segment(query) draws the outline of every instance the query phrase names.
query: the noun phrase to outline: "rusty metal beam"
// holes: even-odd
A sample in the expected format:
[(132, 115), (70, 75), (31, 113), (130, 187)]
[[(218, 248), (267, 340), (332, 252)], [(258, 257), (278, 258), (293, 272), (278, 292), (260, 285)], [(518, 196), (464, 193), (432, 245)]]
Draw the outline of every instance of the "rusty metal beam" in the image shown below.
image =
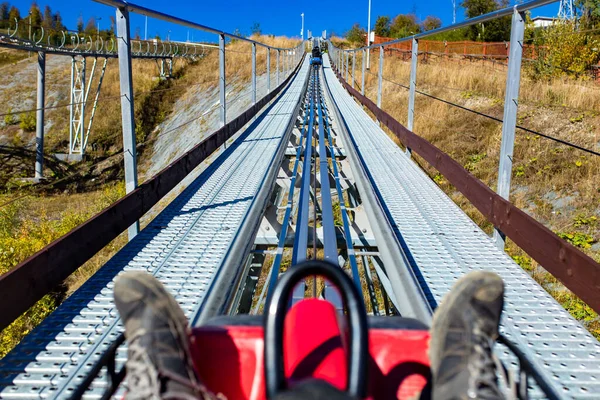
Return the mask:
[(374, 114), (375, 118), (392, 131), (403, 144), (424, 159), (435, 168), (471, 202), (484, 216), (490, 222), (504, 233), (537, 262), (597, 312), (600, 312), (600, 264), (566, 241), (560, 238), (549, 229), (496, 193), (481, 181), (464, 169), (463, 166), (432, 144), (409, 130), (342, 79), (336, 67), (332, 66), (337, 77), (347, 91)]

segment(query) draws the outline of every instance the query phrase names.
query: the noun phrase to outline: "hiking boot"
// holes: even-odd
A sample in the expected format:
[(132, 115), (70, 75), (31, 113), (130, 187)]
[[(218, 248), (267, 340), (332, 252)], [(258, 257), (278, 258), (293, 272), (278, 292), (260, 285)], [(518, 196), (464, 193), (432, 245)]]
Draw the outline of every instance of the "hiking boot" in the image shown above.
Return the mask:
[(498, 328), (503, 305), (504, 284), (499, 276), (490, 272), (479, 271), (469, 273), (460, 279), (445, 297), (440, 307), (435, 311), (431, 329), (430, 359), (433, 378), (432, 399), (439, 400), (462, 399), (503, 399), (504, 395), (498, 386), (496, 366), (499, 362), (492, 353), (493, 346), (499, 335)]
[(207, 399), (214, 398), (200, 383), (195, 374), (190, 354), (188, 339), (188, 322), (183, 312), (176, 301), (156, 278), (145, 272), (125, 272), (117, 278), (114, 288), (114, 297), (117, 308), (125, 326), (125, 334), (128, 344), (128, 359), (126, 365), (127, 371), (128, 391), (126, 396), (127, 400), (138, 399)]

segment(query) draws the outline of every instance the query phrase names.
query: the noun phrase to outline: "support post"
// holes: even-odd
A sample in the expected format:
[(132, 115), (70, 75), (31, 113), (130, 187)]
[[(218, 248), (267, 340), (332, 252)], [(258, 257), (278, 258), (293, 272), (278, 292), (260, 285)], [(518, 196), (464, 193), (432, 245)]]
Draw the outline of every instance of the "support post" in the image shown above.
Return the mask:
[(252, 43), (252, 105), (256, 104), (256, 92), (257, 88), (256, 83), (256, 43)]
[(355, 88), (355, 83), (356, 79), (355, 75), (356, 57), (356, 51), (353, 51), (352, 60), (352, 88)]
[(266, 48), (267, 52), (267, 56), (266, 60), (267, 66), (267, 93), (270, 93), (271, 91), (271, 77), (270, 66), (271, 62), (270, 55), (270, 48), (268, 47)]
[(71, 77), (70, 84), (71, 90), (70, 94), (69, 117), (69, 154), (72, 154), (73, 150), (74, 133), (73, 128), (73, 123), (72, 123), (74, 116), (74, 95), (75, 73), (75, 58), (73, 55), (71, 65)]
[(226, 123), (226, 79), (225, 72), (226, 74), (225, 65), (225, 35), (220, 33), (219, 38), (219, 87), (220, 109), (220, 127), (224, 126)]
[(349, 53), (347, 50), (345, 53), (345, 79), (347, 83), (349, 80)]
[(277, 85), (279, 88), (280, 82), (280, 52), (281, 52), (278, 48), (277, 52), (276, 61), (276, 70), (277, 68), (276, 79)]
[[(135, 133), (134, 106), (132, 79), (131, 52), (130, 41), (130, 28), (129, 11), (125, 8), (117, 8), (116, 13), (118, 48), (119, 75), (120, 81), (123, 140), (124, 161), (126, 193), (132, 192), (137, 186), (136, 138)], [(128, 228), (128, 235), (130, 241), (139, 233), (139, 221), (137, 221)]]
[(362, 50), (362, 68), (361, 87), (361, 93), (364, 97), (365, 93), (365, 75), (366, 69), (365, 71), (366, 65), (365, 59), (366, 55), (366, 52), (368, 51)]
[[(413, 130), (414, 120), (415, 103), (416, 81), (417, 77), (418, 55), (418, 40), (414, 38), (412, 40), (411, 63), (410, 78), (409, 87), (408, 108), (407, 125), (407, 129), (411, 131)], [(406, 153), (409, 157), (411, 154), (411, 149), (407, 147)]]
[[(522, 52), (525, 24), (525, 14), (517, 11), (516, 6), (512, 17), (510, 43), (510, 49), (507, 74), (504, 107), (504, 115), (502, 129), (502, 137), (500, 159), (498, 177), (498, 194), (507, 200), (509, 200), (512, 169), (512, 163), (517, 116), (520, 81), (520, 75), (522, 59)], [(497, 229), (494, 230), (494, 239), (498, 248), (504, 251), (505, 241), (505, 235)]]
[(43, 178), (44, 146), (44, 119), (45, 97), (45, 52), (38, 52), (37, 86), (37, 101), (36, 124), (36, 151), (35, 174), (35, 180), (37, 181)]
[(384, 54), (384, 50), (383, 46), (380, 46), (379, 68), (378, 79), (378, 84), (377, 103), (377, 107), (381, 108), (382, 98), (382, 90), (383, 72)]

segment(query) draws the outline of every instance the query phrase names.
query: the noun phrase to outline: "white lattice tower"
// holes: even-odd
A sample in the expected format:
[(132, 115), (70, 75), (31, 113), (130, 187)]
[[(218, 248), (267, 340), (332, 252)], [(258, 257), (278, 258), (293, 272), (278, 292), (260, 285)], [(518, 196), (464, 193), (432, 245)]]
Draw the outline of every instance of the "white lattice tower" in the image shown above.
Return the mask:
[(575, 16), (573, 4), (573, 0), (561, 0), (560, 3), (558, 17), (559, 19), (570, 20), (574, 18)]

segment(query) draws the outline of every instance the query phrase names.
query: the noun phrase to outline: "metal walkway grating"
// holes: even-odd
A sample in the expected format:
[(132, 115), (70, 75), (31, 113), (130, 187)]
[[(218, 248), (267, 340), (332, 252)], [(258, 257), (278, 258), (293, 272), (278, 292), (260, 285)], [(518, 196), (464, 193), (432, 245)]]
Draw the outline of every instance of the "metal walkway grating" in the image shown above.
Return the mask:
[[(288, 125), (301, 95), (309, 67), (307, 58), (299, 72), (281, 96), (245, 132), (236, 142), (197, 178), (133, 240), (116, 255), (0, 362), (0, 399), (68, 398), (94, 362), (123, 329), (113, 304), (112, 291), (114, 278), (123, 270), (147, 270), (161, 280), (178, 301), (190, 319), (197, 314), (215, 272), (219, 268), (268, 173), (274, 164), (274, 158), (279, 148), (287, 145), (283, 140)], [(100, 397), (103, 391), (102, 385), (96, 382), (86, 398)], [(123, 350), (118, 357), (123, 362), (125, 355)]]
[(574, 398), (597, 398), (600, 391), (600, 343), (586, 330), (505, 253), (497, 249), (491, 239), (394, 143), (341, 86), (330, 67), (329, 57), (325, 56), (324, 63), (326, 78), (333, 97), (348, 127), (352, 138), (391, 220), (395, 226), (395, 232), (412, 261), (415, 271), (432, 306), (436, 305), (459, 277), (471, 270), (486, 269), (496, 272), (504, 279), (506, 286), (506, 301), (503, 322), (503, 331), (508, 338), (515, 342), (552, 377), (556, 387), (564, 396)]

